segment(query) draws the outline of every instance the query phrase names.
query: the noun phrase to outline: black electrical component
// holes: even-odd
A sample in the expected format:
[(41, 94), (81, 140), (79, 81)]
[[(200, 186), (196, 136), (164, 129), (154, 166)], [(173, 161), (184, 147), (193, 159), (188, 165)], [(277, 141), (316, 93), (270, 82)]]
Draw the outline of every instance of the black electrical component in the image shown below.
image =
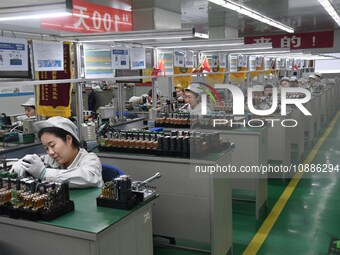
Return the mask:
[(122, 175), (109, 182), (105, 183), (105, 185), (102, 189), (101, 195), (97, 199), (97, 206), (114, 208), (121, 209), (130, 209), (137, 203), (136, 196), (132, 194), (131, 183), (131, 177), (126, 175)]
[(69, 186), (68, 182), (55, 183), (45, 182), (42, 183), (32, 178), (16, 178), (0, 177), (1, 188), (0, 193), (0, 214), (6, 214), (11, 218), (21, 218), (34, 221), (39, 220), (52, 220), (70, 211), (74, 210), (74, 205), (73, 201), (69, 200)]
[[(223, 141), (221, 141), (218, 133), (212, 133), (192, 131), (179, 131), (175, 130), (155, 132), (156, 131), (147, 131), (143, 130), (137, 131), (133, 130), (133, 131), (126, 130), (120, 132), (120, 135), (110, 136), (106, 136), (109, 138), (99, 137), (100, 144), (99, 149), (100, 151), (115, 152), (149, 154), (166, 156), (187, 157), (201, 157), (210, 152), (216, 152), (224, 149)], [(176, 117), (177, 114), (170, 115)]]

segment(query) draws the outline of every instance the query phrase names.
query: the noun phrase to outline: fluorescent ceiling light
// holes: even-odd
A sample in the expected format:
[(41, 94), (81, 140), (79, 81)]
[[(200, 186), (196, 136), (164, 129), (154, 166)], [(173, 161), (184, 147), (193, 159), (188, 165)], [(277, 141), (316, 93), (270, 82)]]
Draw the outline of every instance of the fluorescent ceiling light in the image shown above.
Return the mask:
[(194, 35), (194, 37), (199, 38), (205, 39), (209, 39), (209, 35), (204, 33), (199, 33), (195, 32)]
[(260, 43), (258, 44), (252, 44), (242, 45), (242, 47), (234, 47), (229, 45), (229, 47), (225, 47), (221, 46), (217, 48), (213, 49), (203, 49), (202, 52), (226, 52), (241, 51), (239, 52), (247, 51), (251, 51), (251, 53), (254, 53), (254, 50), (257, 54), (257, 50), (268, 50), (272, 49), (272, 44), (270, 43)]
[(339, 27), (340, 25), (340, 18), (338, 14), (335, 10), (334, 8), (328, 0), (318, 0), (318, 1), (324, 8), (328, 13), (334, 20), (338, 25)]
[(95, 42), (117, 42), (134, 41), (152, 40), (162, 40), (177, 39), (188, 38), (190, 37), (174, 36), (165, 37), (167, 36), (163, 37), (145, 37), (137, 39), (135, 38), (124, 37), (120, 38), (102, 39), (84, 40), (80, 40), (78, 41), (84, 43)]
[[(281, 51), (256, 51), (252, 53), (251, 54), (251, 55), (260, 54), (264, 54), (266, 56), (269, 54), (277, 54), (290, 53), (290, 50), (285, 50)], [(249, 54), (247, 53), (242, 53), (245, 54)]]
[(190, 29), (183, 29), (161, 30), (144, 30), (127, 32), (103, 33), (79, 34), (67, 34), (60, 36), (66, 40), (72, 40), (81, 42), (85, 43), (92, 42), (118, 42), (133, 41), (137, 42), (149, 40), (159, 40), (172, 39), (195, 38), (206, 38), (210, 37), (206, 34), (198, 33), (194, 29), (188, 28)]
[(229, 0), (208, 0), (213, 3), (214, 3), (223, 7), (237, 12), (262, 22), (290, 33), (294, 33), (294, 29), (284, 24), (274, 20), (264, 15), (253, 10), (233, 2)]
[(72, 10), (73, 6), (72, 4), (72, 0), (43, 0), (45, 1), (39, 0), (33, 1), (7, 1), (8, 3), (4, 5), (1, 5), (0, 10), (0, 21), (7, 21), (26, 20), (30, 19), (51, 18), (68, 16), (72, 15)]
[(36, 14), (32, 14), (17, 16), (0, 17), (0, 21), (5, 21), (22, 20), (33, 19), (48, 18), (63, 17), (72, 15), (72, 13), (65, 11), (61, 11), (59, 12), (46, 13)]
[(211, 48), (217, 49), (221, 47), (235, 46), (239, 46), (244, 45), (244, 41), (243, 38), (238, 38), (234, 39), (228, 39), (206, 40), (185, 40), (177, 42), (159, 42), (143, 43), (144, 46), (149, 46), (154, 47), (160, 49), (170, 49), (189, 48), (193, 48), (206, 49), (210, 47)]
[(182, 45), (177, 45), (176, 43), (172, 43), (174, 44), (170, 46), (158, 46), (155, 48), (162, 49), (171, 49), (188, 48), (198, 48), (202, 49), (208, 47), (218, 47), (235, 46), (241, 46), (245, 44), (243, 43), (234, 43), (216, 44), (209, 44), (209, 42), (208, 41), (206, 45), (199, 45), (192, 43), (194, 44)]

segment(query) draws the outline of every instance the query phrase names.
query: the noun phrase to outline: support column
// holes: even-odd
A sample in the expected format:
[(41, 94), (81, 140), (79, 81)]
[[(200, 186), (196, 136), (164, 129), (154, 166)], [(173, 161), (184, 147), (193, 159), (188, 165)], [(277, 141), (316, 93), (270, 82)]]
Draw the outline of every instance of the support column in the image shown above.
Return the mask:
[(209, 4), (209, 10), (208, 14), (209, 20), (209, 38), (212, 39), (235, 38), (238, 38), (238, 15), (237, 13), (226, 10), (214, 4)]
[[(181, 29), (181, 0), (173, 0), (169, 1), (161, 0), (132, 0), (131, 5), (132, 5), (133, 25), (133, 30), (156, 30), (177, 29)], [(162, 77), (157, 77), (158, 87), (162, 92), (165, 95), (169, 98), (171, 98), (171, 94), (167, 95), (173, 88), (172, 80)], [(157, 95), (156, 90), (153, 90), (153, 95)], [(155, 62), (150, 65), (155, 66), (158, 64)], [(179, 38), (174, 40), (180, 40)], [(153, 88), (157, 88), (154, 85)]]
[(181, 29), (181, 1), (179, 0), (163, 1), (165, 0), (132, 0), (133, 29), (134, 30), (150, 30), (173, 29)]

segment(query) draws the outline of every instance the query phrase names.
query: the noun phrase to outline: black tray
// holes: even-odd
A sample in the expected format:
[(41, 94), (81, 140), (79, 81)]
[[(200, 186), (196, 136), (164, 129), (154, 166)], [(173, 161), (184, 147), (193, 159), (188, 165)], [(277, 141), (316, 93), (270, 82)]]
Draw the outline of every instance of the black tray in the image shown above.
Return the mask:
[(3, 214), (8, 215), (8, 212), (11, 207), (11, 203), (7, 202), (9, 203), (6, 203), (2, 205), (0, 205), (0, 215)]
[(107, 198), (97, 197), (97, 206), (102, 207), (106, 207), (118, 209), (130, 210), (137, 202), (136, 196), (134, 194), (131, 199), (127, 201), (123, 201)]
[(9, 207), (7, 215), (11, 218), (17, 219), (20, 218), (33, 221), (42, 220), (46, 221), (50, 221), (55, 219), (69, 212), (74, 210), (74, 203), (73, 201), (69, 201), (65, 204), (61, 205), (55, 209), (50, 211), (42, 210), (40, 210), (34, 211), (30, 209), (19, 208)]
[(74, 211), (75, 207), (74, 202), (70, 200), (71, 201), (67, 201), (64, 205), (60, 206), (54, 210), (52, 211), (41, 211), (40, 214), (40, 220), (49, 221), (50, 221), (59, 217), (69, 212)]

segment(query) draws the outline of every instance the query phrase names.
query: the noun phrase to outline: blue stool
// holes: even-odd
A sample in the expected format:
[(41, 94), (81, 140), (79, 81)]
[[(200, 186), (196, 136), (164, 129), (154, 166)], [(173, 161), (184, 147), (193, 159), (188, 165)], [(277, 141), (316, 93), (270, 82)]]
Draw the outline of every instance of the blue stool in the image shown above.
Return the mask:
[(121, 175), (124, 175), (124, 173), (119, 169), (112, 165), (106, 164), (102, 164), (102, 178), (104, 182), (106, 182), (110, 181), (115, 178)]

